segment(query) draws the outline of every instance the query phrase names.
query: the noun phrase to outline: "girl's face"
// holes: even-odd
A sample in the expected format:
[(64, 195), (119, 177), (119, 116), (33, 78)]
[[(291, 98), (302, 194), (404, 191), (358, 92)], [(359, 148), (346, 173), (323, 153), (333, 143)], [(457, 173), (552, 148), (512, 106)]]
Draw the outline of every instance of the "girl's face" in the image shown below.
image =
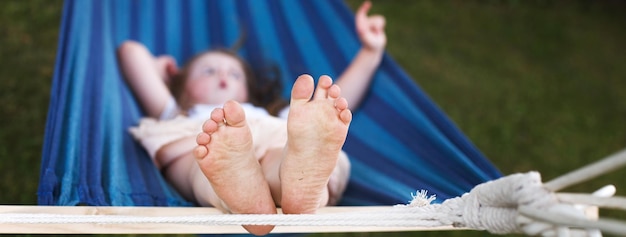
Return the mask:
[(239, 102), (247, 102), (248, 98), (247, 83), (247, 79), (244, 71), (243, 66), (239, 60), (229, 55), (218, 52), (209, 52), (199, 57), (190, 65), (188, 75), (187, 81), (185, 85), (185, 92), (191, 103), (195, 104), (199, 103), (208, 104), (222, 104), (229, 100), (235, 100)]

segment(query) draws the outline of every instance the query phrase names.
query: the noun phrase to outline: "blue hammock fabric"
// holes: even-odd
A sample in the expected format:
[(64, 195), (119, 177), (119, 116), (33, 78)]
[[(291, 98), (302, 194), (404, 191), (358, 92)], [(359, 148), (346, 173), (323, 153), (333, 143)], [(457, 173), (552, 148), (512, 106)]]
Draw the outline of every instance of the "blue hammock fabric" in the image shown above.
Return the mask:
[[(185, 206), (194, 205), (181, 197), (163, 178), (139, 143), (132, 139), (126, 129), (137, 124), (143, 113), (123, 79), (118, 66), (115, 49), (124, 41), (131, 39), (144, 43), (155, 55), (168, 54), (183, 62), (198, 52), (217, 47), (231, 47), (245, 31), (246, 39), (238, 53), (251, 62), (269, 61), (279, 66), (285, 87), (284, 96), (288, 96), (290, 86), (298, 75), (308, 73), (316, 78), (325, 74), (337, 78), (361, 46), (355, 32), (352, 12), (341, 0), (323, 1), (314, 0), (292, 1), (255, 1), (152, 0), (138, 1), (116, 0), (98, 1), (66, 0), (64, 9), (43, 150), (38, 199), (40, 205)], [(366, 98), (354, 115), (345, 148), (352, 161), (352, 176), (341, 205), (391, 205), (410, 201), (412, 193), (422, 189), (436, 195), (439, 201), (465, 193), (478, 184), (501, 177), (500, 173), (389, 56), (385, 55)]]

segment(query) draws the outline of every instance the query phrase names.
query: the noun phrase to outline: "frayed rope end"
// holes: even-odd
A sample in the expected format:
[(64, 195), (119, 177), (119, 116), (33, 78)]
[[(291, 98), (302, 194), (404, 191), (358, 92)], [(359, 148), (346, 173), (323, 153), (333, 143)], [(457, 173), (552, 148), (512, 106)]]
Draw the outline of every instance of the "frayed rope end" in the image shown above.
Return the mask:
[(411, 193), (412, 199), (408, 205), (406, 206), (415, 207), (421, 207), (430, 205), (436, 198), (436, 195), (431, 195), (429, 196), (427, 195), (428, 191), (426, 190), (420, 190), (419, 192), (415, 194)]

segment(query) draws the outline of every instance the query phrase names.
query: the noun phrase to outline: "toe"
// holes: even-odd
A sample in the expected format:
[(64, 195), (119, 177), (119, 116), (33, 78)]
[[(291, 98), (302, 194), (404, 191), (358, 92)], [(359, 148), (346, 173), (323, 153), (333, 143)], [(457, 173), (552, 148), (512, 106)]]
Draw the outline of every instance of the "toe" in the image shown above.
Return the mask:
[(335, 107), (339, 110), (344, 110), (348, 108), (348, 103), (346, 99), (342, 97), (343, 98), (338, 98), (335, 102)]
[(196, 138), (196, 143), (200, 145), (207, 145), (210, 141), (211, 138), (209, 134), (205, 133), (199, 133), (197, 137)]
[(208, 148), (207, 150), (206, 146), (199, 145), (194, 148), (193, 153), (197, 160), (198, 159), (202, 159), (208, 155)]
[(329, 94), (329, 90), (333, 84), (332, 79), (328, 76), (324, 75), (319, 78), (318, 82), (317, 87), (315, 90), (315, 94), (313, 96), (314, 99), (323, 99), (327, 98)]
[(352, 114), (350, 110), (346, 109), (342, 111), (341, 111), (339, 115), (339, 118), (347, 125), (351, 122), (352, 118)]
[(304, 74), (298, 77), (292, 88), (291, 95), (291, 104), (301, 103), (305, 103), (309, 101), (313, 93), (314, 89), (314, 82), (313, 78), (309, 75)]
[(218, 125), (213, 119), (209, 119), (204, 122), (202, 127), (202, 131), (207, 134), (211, 134), (217, 131)]
[(230, 100), (225, 103), (223, 109), (225, 122), (230, 126), (236, 127), (240, 127), (245, 125), (245, 113), (241, 105), (237, 102), (233, 100)]
[(341, 90), (339, 86), (337, 85), (332, 85), (328, 90), (328, 97), (335, 99), (339, 98), (341, 94)]
[[(213, 131), (216, 131), (218, 127), (224, 124), (224, 117), (225, 119), (224, 110), (221, 108), (217, 108), (213, 110), (211, 114), (211, 119), (215, 124), (215, 130)], [(205, 124), (206, 124), (209, 122), (207, 121)]]

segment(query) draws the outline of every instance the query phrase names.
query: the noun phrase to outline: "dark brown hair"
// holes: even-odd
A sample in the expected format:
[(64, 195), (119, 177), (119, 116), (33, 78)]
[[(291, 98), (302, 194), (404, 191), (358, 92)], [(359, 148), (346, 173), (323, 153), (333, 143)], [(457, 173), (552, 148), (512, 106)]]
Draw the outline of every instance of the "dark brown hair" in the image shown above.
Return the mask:
[(233, 50), (218, 48), (200, 53), (191, 58), (178, 73), (174, 77), (170, 88), (173, 95), (181, 107), (184, 112), (194, 105), (184, 99), (183, 95), (188, 76), (190, 66), (200, 57), (209, 53), (220, 53), (231, 57), (237, 60), (242, 66), (246, 78), (248, 95), (248, 102), (256, 106), (263, 107), (271, 114), (275, 116), (289, 103), (280, 96), (283, 88), (280, 79), (280, 72), (276, 66), (261, 66), (253, 67), (245, 60), (236, 54)]

